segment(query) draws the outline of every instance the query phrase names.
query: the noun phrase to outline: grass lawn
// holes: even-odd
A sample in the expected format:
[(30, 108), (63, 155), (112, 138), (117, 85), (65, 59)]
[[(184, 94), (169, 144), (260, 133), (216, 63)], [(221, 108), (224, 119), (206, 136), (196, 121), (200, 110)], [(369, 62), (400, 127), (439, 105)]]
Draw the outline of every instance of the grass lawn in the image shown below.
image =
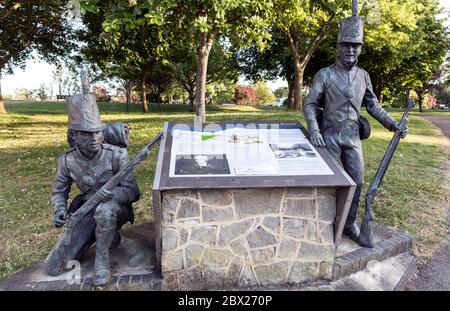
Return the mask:
[[(37, 102), (33, 103), (6, 103), (7, 114), (0, 115), (0, 255), (0, 280), (25, 267), (44, 259), (52, 247), (61, 231), (53, 228), (51, 200), (52, 185), (55, 175), (58, 156), (68, 148), (66, 140), (67, 116), (64, 102)], [(448, 179), (444, 174), (443, 164), (450, 159), (448, 142), (431, 123), (419, 118), (414, 114), (410, 119), (410, 134), (400, 144), (377, 196), (375, 208), (377, 222), (401, 228), (417, 236), (417, 241), (414, 252), (425, 260), (446, 238), (446, 210), (449, 198)], [(131, 105), (129, 114), (124, 112), (124, 104), (99, 103), (103, 122), (126, 122), (131, 128), (131, 143), (130, 154), (134, 155), (155, 135), (162, 130), (164, 121), (192, 121), (193, 114), (187, 112), (187, 106), (163, 105), (163, 113), (157, 112), (153, 104), (150, 113), (142, 114), (139, 105)], [(271, 108), (220, 106), (207, 108), (207, 118), (209, 122), (237, 119), (245, 120), (268, 119), (279, 120), (296, 119), (303, 122), (300, 112), (289, 112), (283, 108)], [(141, 200), (135, 205), (136, 223), (152, 221), (151, 190), (157, 152), (153, 151), (148, 159), (137, 168), (136, 175), (142, 194)], [(366, 190), (393, 135), (370, 118), (373, 130), (371, 138), (363, 143), (366, 166)], [(399, 120), (402, 113), (395, 110), (392, 115)], [(77, 191), (74, 185), (71, 197), (75, 196)]]
[(423, 110), (423, 112), (421, 113), (417, 110), (419, 109), (414, 109), (412, 113), (414, 114), (412, 115), (416, 115), (420, 116), (421, 114), (437, 116), (443, 116), (450, 117), (450, 110), (446, 109), (441, 109)]

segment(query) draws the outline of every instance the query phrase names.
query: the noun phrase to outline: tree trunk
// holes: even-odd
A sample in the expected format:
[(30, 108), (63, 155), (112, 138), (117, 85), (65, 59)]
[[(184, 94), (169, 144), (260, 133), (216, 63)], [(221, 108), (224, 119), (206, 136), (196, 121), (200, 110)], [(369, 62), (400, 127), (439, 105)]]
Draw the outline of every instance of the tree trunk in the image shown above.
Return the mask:
[(1, 84), (1, 80), (2, 76), (0, 71), (0, 114), (6, 113), (6, 111), (4, 105), (2, 95)]
[(380, 104), (381, 105), (382, 105), (383, 99), (383, 85), (381, 84), (377, 84), (375, 91), (375, 95), (376, 95)]
[(208, 60), (209, 54), (212, 44), (212, 40), (211, 36), (204, 32), (199, 33), (199, 44), (197, 50), (197, 69), (196, 92), (195, 100), (196, 106), (196, 115), (202, 122), (206, 122), (205, 104), (206, 82)]
[(297, 46), (298, 42), (295, 36), (295, 31), (291, 26), (291, 29), (286, 33), (292, 57), (293, 57), (294, 73), (294, 102), (293, 106), (290, 106), (289, 109), (295, 109), (297, 110), (302, 108), (302, 98), (303, 76), (304, 68), (302, 68), (300, 61), (300, 57), (298, 52), (298, 48)]
[(131, 83), (128, 79), (127, 81), (126, 79), (125, 84), (126, 102), (126, 112), (129, 112), (129, 106), (131, 99)]
[(189, 97), (189, 109), (188, 107), (189, 112), (193, 112), (194, 110), (195, 93), (194, 90), (190, 90), (192, 91), (188, 92), (189, 94), (188, 99)]
[(61, 80), (62, 79), (58, 78), (58, 87), (59, 95), (62, 95), (62, 91)]
[(419, 112), (421, 112), (422, 114), (423, 110), (423, 102), (424, 94), (422, 93), (417, 93), (418, 97), (418, 100)]
[(162, 112), (161, 101), (161, 97), (160, 95), (156, 95), (156, 101), (157, 107), (159, 112)]
[(288, 80), (288, 109), (294, 109), (295, 105), (294, 104), (294, 88), (295, 82), (292, 80)]
[(190, 112), (194, 112), (194, 105), (196, 89), (195, 88), (195, 80), (193, 81), (192, 82), (189, 78), (187, 81), (183, 81), (182, 84), (183, 87), (188, 94), (188, 101), (189, 99), (188, 106), (188, 111)]
[(297, 110), (301, 110), (302, 108), (302, 103), (303, 97), (302, 99), (303, 81), (303, 76), (304, 70), (301, 65), (300, 66), (299, 60), (294, 58), (294, 71), (295, 75), (294, 80), (294, 109)]
[(140, 82), (141, 90), (141, 94), (142, 108), (144, 113), (147, 113), (148, 111), (148, 107), (146, 89), (146, 78), (148, 73), (149, 67), (149, 65), (147, 64), (143, 66)]

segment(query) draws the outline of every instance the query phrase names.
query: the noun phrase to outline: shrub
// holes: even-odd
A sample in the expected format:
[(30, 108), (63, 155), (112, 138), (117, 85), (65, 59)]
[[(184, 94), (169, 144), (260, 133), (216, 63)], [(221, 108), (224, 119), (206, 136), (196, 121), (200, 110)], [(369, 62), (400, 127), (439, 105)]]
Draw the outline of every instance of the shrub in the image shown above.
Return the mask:
[(267, 86), (265, 82), (261, 81), (259, 81), (255, 83), (254, 87), (256, 91), (257, 100), (257, 104), (262, 105), (269, 104), (269, 105), (274, 103), (276, 99), (275, 95), (272, 92)]
[(249, 86), (245, 86), (239, 85), (235, 87), (235, 103), (238, 105), (256, 105), (257, 101), (257, 98), (256, 91), (253, 87)]

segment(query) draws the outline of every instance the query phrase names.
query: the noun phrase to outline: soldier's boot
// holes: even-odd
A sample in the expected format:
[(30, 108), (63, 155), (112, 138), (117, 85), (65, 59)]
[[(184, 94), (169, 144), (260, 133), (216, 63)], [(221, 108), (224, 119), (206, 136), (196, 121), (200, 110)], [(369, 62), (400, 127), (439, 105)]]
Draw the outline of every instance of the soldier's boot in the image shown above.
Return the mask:
[(351, 222), (345, 224), (343, 233), (348, 236), (348, 237), (354, 241), (359, 243), (359, 239), (360, 231), (358, 227), (355, 222)]
[(362, 185), (357, 185), (355, 192), (346, 221), (343, 232), (347, 236), (354, 241), (359, 243), (359, 239), (360, 231), (358, 227), (355, 222), (356, 220), (357, 211), (359, 207), (359, 200), (362, 188)]
[(95, 267), (94, 282), (94, 286), (104, 286), (110, 281), (111, 277), (110, 265), (109, 254), (109, 249), (117, 231), (115, 227), (106, 229), (96, 227), (96, 246)]

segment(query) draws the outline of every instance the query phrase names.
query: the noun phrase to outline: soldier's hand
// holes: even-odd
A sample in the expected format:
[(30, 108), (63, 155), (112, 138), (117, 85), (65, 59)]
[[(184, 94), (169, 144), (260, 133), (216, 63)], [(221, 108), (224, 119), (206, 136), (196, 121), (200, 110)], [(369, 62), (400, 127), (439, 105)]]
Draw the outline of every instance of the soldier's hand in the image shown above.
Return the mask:
[[(401, 138), (405, 138), (408, 133), (408, 128), (406, 125), (405, 127), (402, 131), (401, 134)], [(395, 131), (396, 131), (400, 130), (399, 123), (397, 123), (395, 127)]]
[(99, 196), (99, 197), (102, 202), (106, 202), (114, 198), (114, 193), (113, 193), (110, 191), (105, 189), (101, 189), (97, 192)]
[(312, 131), (310, 134), (310, 140), (312, 144), (318, 147), (324, 147), (326, 146), (322, 136), (319, 131)]
[(56, 228), (60, 228), (62, 226), (67, 222), (70, 217), (70, 215), (67, 209), (65, 208), (60, 208), (55, 211), (54, 218), (54, 225)]

